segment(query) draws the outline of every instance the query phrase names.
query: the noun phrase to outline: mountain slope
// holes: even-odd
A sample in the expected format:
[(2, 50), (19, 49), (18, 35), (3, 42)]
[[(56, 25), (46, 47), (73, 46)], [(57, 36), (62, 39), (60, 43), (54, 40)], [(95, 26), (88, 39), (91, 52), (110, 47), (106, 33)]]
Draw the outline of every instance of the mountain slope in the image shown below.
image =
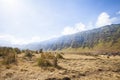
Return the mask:
[(114, 51), (112, 50), (118, 50), (116, 51), (120, 50), (120, 24), (111, 24), (113, 25), (109, 25), (99, 28), (95, 29), (82, 32), (76, 33), (77, 34), (68, 35), (52, 40), (45, 41), (37, 44), (35, 45), (36, 44), (32, 45), (33, 44), (29, 45), (28, 44), (28, 48), (33, 49), (38, 49), (43, 48), (45, 50), (75, 50), (77, 49), (78, 51), (83, 50), (97, 50), (101, 51), (108, 50)]

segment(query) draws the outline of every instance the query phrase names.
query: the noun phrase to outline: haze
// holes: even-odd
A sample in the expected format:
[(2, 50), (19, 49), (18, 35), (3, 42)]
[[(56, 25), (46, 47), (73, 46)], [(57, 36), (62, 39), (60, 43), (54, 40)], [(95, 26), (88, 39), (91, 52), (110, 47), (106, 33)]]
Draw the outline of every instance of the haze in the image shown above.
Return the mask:
[(103, 26), (113, 24), (119, 23), (120, 21), (120, 0), (75, 0), (0, 0), (0, 39), (1, 43), (4, 43), (6, 41), (11, 43), (12, 44), (26, 44), (34, 42), (38, 42), (46, 40), (53, 38), (59, 37), (65, 35), (73, 34), (78, 32), (87, 30)]

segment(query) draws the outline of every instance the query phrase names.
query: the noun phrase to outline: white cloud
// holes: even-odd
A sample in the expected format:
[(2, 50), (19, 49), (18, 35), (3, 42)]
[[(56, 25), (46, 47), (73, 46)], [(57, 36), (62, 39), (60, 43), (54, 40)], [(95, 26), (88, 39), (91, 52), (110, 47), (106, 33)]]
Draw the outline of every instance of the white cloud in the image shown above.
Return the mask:
[(64, 35), (72, 34), (82, 31), (86, 30), (86, 26), (82, 23), (81, 22), (76, 24), (72, 27), (68, 26), (64, 28), (63, 32), (61, 33)]
[(40, 42), (41, 40), (41, 38), (37, 36), (34, 36), (30, 39), (16, 38), (16, 37), (12, 35), (5, 34), (3, 35), (4, 34), (0, 35), (0, 40), (10, 42), (12, 44), (19, 44), (19, 45), (32, 43), (33, 42)]
[(102, 12), (98, 17), (96, 24), (97, 27), (99, 27), (112, 24), (112, 22), (109, 15), (105, 12)]
[[(67, 35), (72, 34), (86, 30), (92, 29), (96, 27), (93, 26), (100, 27), (107, 25), (110, 25), (116, 23), (118, 23), (120, 20), (120, 18), (118, 17), (111, 17), (108, 13), (104, 12), (102, 12), (98, 17), (96, 23), (90, 22), (89, 23), (85, 25), (82, 23), (81, 22), (76, 24), (73, 26), (66, 26), (62, 32), (63, 35)], [(119, 14), (120, 12), (120, 11), (118, 12)]]
[[(114, 23), (118, 23), (120, 20), (120, 18), (118, 17), (109, 17), (111, 16), (107, 13), (105, 12), (102, 12), (98, 17), (96, 24), (97, 27), (101, 27), (107, 25), (113, 24)], [(120, 11), (118, 12), (119, 14), (120, 12)]]
[(1, 41), (5, 42), (3, 41), (7, 42), (6, 41), (10, 43), (11, 44), (20, 45), (32, 43), (37, 42), (39, 42), (51, 39), (60, 37), (61, 36), (54, 35), (47, 38), (48, 39), (43, 39), (38, 36), (34, 36), (28, 39), (22, 38), (18, 38), (12, 35), (6, 34), (0, 34), (0, 41)]

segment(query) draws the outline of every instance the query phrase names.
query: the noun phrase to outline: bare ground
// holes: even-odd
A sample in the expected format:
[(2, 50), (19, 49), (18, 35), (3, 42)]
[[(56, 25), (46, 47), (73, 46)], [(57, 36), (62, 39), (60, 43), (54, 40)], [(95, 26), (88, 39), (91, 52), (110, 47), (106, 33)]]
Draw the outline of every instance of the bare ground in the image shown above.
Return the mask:
[[(48, 68), (42, 68), (38, 66), (37, 65), (37, 58), (41, 55), (39, 54), (35, 54), (31, 61), (23, 58), (23, 55), (21, 54), (18, 55), (18, 59), (17, 64), (12, 64), (8, 66), (9, 65), (2, 65), (0, 62), (0, 80), (63, 80), (64, 77), (68, 77), (72, 80), (120, 80), (120, 56), (114, 56), (116, 57), (111, 56), (110, 58), (107, 58), (107, 56), (90, 56), (74, 54), (67, 54), (67, 53), (62, 56), (66, 59), (59, 59), (58, 62), (58, 66), (59, 64), (60, 68), (47, 67)], [(0, 58), (0, 61), (2, 61), (2, 58)]]

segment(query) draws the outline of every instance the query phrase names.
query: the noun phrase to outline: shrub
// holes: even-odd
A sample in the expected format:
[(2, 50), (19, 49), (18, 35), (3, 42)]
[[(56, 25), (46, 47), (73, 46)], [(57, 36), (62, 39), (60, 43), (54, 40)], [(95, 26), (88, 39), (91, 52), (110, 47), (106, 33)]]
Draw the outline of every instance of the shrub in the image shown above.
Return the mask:
[(37, 54), (39, 54), (39, 51), (37, 50), (34, 52)]
[(31, 54), (33, 53), (28, 50), (26, 50), (25, 53), (24, 57), (26, 57), (30, 60), (31, 60), (33, 55)]
[(39, 53), (43, 53), (43, 49), (41, 49), (40, 48)]
[(9, 64), (17, 62), (16, 54), (14, 50), (9, 50), (6, 54), (5, 56), (4, 54), (3, 60), (3, 64)]
[(21, 50), (17, 48), (14, 48), (15, 52), (18, 54), (22, 53), (21, 52)]
[(3, 56), (2, 52), (0, 52), (0, 57)]
[(41, 57), (38, 59), (38, 65), (42, 67), (45, 67), (52, 66), (50, 62), (48, 62), (50, 61)]
[(47, 59), (51, 59), (55, 58), (55, 55), (51, 53), (46, 53), (44, 54)]
[(25, 55), (25, 57), (32, 57), (33, 56), (32, 53), (28, 52), (26, 52)]
[(25, 53), (25, 50), (21, 50), (22, 53)]
[(40, 57), (38, 59), (38, 66), (44, 67), (48, 67), (51, 66), (56, 67), (57, 65), (57, 58), (55, 57), (56, 56), (50, 53), (42, 53)]
[(63, 59), (63, 56), (59, 53), (57, 53), (56, 56), (56, 58), (61, 59)]

